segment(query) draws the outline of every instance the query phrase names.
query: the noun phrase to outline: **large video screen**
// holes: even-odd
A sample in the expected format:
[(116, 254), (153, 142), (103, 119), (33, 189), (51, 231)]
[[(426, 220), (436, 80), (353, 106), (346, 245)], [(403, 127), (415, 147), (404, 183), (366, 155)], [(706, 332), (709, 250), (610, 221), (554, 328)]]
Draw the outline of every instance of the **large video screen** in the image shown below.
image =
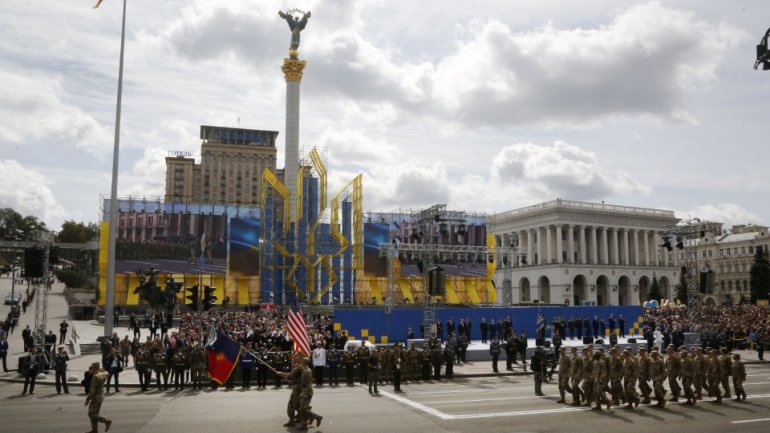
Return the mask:
[(116, 269), (118, 273), (154, 270), (162, 273), (207, 274), (225, 274), (227, 265), (227, 252), (228, 216), (224, 214), (195, 214), (187, 212), (176, 213), (168, 212), (128, 212), (120, 211), (118, 218), (119, 222), (116, 246)]
[(389, 241), (388, 236), (389, 225), (385, 223), (364, 223), (364, 268), (365, 274), (372, 276), (383, 277), (387, 276), (387, 259), (384, 257), (380, 257), (379, 246), (382, 243), (386, 243)]
[(229, 228), (230, 274), (233, 276), (254, 276), (259, 275), (259, 250), (260, 228), (260, 220), (249, 218), (234, 218), (230, 220)]

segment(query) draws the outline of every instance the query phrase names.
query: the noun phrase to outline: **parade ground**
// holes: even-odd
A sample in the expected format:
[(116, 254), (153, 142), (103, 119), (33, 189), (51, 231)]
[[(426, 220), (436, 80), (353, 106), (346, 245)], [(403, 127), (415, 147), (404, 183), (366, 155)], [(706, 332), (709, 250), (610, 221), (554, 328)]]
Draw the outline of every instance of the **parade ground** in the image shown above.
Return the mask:
[[(456, 366), (455, 379), (402, 384), (403, 392), (395, 392), (392, 385), (381, 384), (379, 395), (371, 396), (364, 385), (329, 387), (316, 387), (312, 405), (325, 418), (318, 431), (353, 432), (390, 432), (396, 429), (404, 433), (446, 431), (479, 432), (592, 431), (599, 432), (667, 430), (685, 432), (721, 432), (725, 431), (764, 432), (770, 422), (770, 363), (759, 362), (755, 351), (739, 351), (747, 364), (747, 401), (739, 402), (725, 399), (721, 405), (705, 400), (692, 407), (670, 402), (664, 409), (644, 404), (633, 410), (613, 407), (610, 411), (593, 411), (588, 408), (557, 404), (558, 391), (554, 382), (544, 385), (545, 397), (535, 396), (531, 374), (519, 364), (511, 371), (505, 371), (505, 362), (501, 361), (499, 374), (493, 374), (490, 360), (478, 360)], [(286, 406), (289, 396), (289, 388), (259, 390), (236, 387), (232, 390), (219, 389), (139, 392), (137, 374), (131, 365), (120, 376), (122, 393), (108, 393), (101, 413), (114, 420), (112, 432), (180, 432), (192, 429), (223, 430), (230, 432), (270, 432), (290, 430), (282, 426), (286, 419)], [(15, 371), (0, 375), (0, 420), (13, 432), (40, 432), (55, 425), (59, 431), (85, 431), (88, 427), (84, 391), (80, 381), (88, 365), (101, 359), (99, 353), (80, 354), (80, 344), (94, 343), (104, 330), (96, 321), (68, 321), (78, 338), (76, 345), (71, 334), (67, 347), (70, 353), (69, 380), (70, 394), (57, 394), (51, 374), (40, 377), (34, 395), (21, 395), (23, 381)], [(55, 283), (49, 295), (48, 328), (58, 333), (58, 324), (67, 317), (62, 285)], [(34, 322), (34, 308), (29, 308), (10, 339), (9, 367), (14, 369), (21, 352), (21, 329)], [(0, 296), (10, 291), (10, 278), (0, 279)], [(129, 333), (124, 326), (114, 329), (121, 337)], [(485, 350), (481, 342), (474, 342), (476, 350)], [(578, 345), (576, 340), (566, 340), (566, 345)], [(6, 314), (9, 307), (4, 305), (0, 313)]]

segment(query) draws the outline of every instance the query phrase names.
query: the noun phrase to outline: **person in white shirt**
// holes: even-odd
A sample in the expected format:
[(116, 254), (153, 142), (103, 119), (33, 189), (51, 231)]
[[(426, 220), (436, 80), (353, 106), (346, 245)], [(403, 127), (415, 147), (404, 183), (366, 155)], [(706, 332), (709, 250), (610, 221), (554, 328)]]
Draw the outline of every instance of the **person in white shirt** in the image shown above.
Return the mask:
[(316, 386), (320, 387), (323, 385), (324, 369), (326, 365), (326, 351), (323, 346), (320, 342), (318, 342), (315, 349), (313, 350), (312, 357), (313, 368), (315, 376), (316, 382)]

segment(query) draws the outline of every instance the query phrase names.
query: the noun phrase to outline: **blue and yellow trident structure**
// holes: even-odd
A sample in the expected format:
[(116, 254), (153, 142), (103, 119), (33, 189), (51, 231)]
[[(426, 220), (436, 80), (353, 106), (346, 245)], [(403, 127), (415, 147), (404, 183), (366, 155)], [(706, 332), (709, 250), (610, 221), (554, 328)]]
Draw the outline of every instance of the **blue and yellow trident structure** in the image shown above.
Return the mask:
[[(301, 167), (297, 175), (297, 193), (293, 200), (287, 187), (268, 169), (263, 172), (261, 198), (262, 216), (261, 271), (260, 275), (262, 302), (291, 303), (294, 299), (311, 304), (354, 303), (356, 298), (355, 279), (363, 277), (363, 194), (362, 175), (356, 176), (335, 194), (328, 206), (328, 195), (327, 170), (318, 151), (314, 148), (309, 154), (310, 164)], [(291, 217), (291, 205), (295, 207), (294, 222)]]

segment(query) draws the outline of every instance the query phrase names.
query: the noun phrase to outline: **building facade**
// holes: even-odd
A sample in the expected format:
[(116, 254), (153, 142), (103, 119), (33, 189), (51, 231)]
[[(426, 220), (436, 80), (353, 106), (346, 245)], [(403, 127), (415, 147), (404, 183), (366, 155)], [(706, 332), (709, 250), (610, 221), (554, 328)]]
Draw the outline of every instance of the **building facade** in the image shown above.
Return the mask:
[(275, 143), (279, 132), (234, 128), (217, 127), (202, 125), (200, 130), (201, 146), (201, 164), (195, 164), (195, 159), (182, 153), (165, 158), (167, 167), (165, 201), (169, 203), (194, 203), (250, 205), (259, 204), (263, 169), (268, 168), (275, 173), (277, 152)]
[(490, 219), (490, 228), (496, 239), (496, 258), (497, 268), (494, 278), (499, 300), (506, 304), (523, 304), (538, 303), (572, 305), (638, 305), (646, 300), (653, 278), (657, 278), (663, 296), (672, 299), (675, 295), (674, 284), (678, 281), (679, 267), (676, 254), (660, 247), (662, 238), (678, 220), (673, 211), (572, 201), (558, 199), (532, 206), (492, 215)]
[(735, 225), (729, 233), (723, 233), (721, 228), (722, 224), (717, 223), (714, 228), (696, 231), (698, 235), (687, 243), (693, 251), (677, 251), (677, 258), (680, 262), (686, 259), (686, 254), (695, 254), (695, 261), (696, 267), (699, 271), (694, 274), (694, 285), (699, 289), (703, 302), (710, 305), (735, 304), (750, 300), (750, 273), (757, 247), (762, 247), (764, 251), (768, 251), (770, 240), (768, 233), (768, 227), (755, 225)]

